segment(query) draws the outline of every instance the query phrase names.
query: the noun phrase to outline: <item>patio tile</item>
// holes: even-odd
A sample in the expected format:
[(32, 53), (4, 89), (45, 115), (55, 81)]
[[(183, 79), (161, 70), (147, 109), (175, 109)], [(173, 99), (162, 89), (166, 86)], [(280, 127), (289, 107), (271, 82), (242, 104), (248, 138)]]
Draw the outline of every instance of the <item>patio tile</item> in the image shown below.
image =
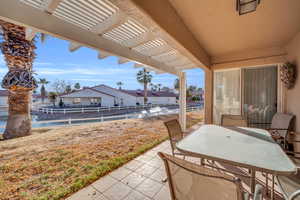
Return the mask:
[(108, 175), (105, 176), (96, 181), (92, 184), (94, 188), (95, 188), (99, 191), (102, 192), (102, 193), (113, 185), (117, 183), (119, 181), (115, 179)]
[(134, 188), (138, 185), (147, 178), (139, 174), (133, 172), (123, 179), (120, 181), (127, 185), (133, 188)]
[(133, 171), (137, 169), (146, 163), (135, 160), (133, 160), (128, 163), (123, 166), (128, 169)]
[(154, 196), (154, 200), (171, 200), (170, 190), (169, 189), (168, 185), (164, 185), (166, 186), (163, 186), (159, 192)]
[(136, 190), (146, 195), (151, 198), (155, 196), (159, 191), (162, 187), (163, 185), (157, 182), (150, 179), (145, 179), (147, 180), (144, 180), (141, 184), (136, 187)]
[(151, 179), (163, 184), (165, 184), (161, 181), (166, 178), (167, 175), (166, 174), (164, 169), (159, 169), (155, 171), (150, 177)]
[(158, 157), (154, 157), (154, 158), (145, 164), (149, 165), (153, 167), (160, 168), (161, 166), (162, 164), (163, 166), (163, 162), (161, 158), (157, 156)]
[(115, 184), (103, 193), (104, 196), (106, 197), (110, 200), (120, 200), (126, 197), (132, 190), (129, 186), (126, 185), (121, 182), (117, 182), (119, 183)]
[[(124, 200), (149, 200), (151, 199), (141, 193), (136, 191), (132, 191)], [(165, 199), (160, 199), (163, 200)]]
[(118, 180), (121, 180), (127, 176), (131, 173), (132, 173), (132, 171), (124, 167), (121, 167), (117, 169), (109, 174), (109, 175)]
[(100, 200), (107, 200), (102, 194), (91, 186), (89, 186), (83, 189), (82, 189), (74, 194), (68, 198), (66, 199), (69, 200)]
[(135, 172), (141, 175), (146, 177), (150, 177), (157, 169), (157, 168), (147, 165), (143, 165), (142, 167), (137, 169)]
[(135, 160), (146, 163), (152, 159), (153, 157), (148, 156), (144, 155), (142, 155), (134, 159)]

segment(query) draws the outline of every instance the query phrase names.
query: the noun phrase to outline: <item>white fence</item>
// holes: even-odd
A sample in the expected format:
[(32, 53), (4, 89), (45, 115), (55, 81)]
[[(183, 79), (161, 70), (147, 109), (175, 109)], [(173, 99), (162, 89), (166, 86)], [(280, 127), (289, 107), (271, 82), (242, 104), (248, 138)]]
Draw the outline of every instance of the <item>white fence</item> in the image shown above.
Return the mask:
[(56, 109), (50, 108), (40, 108), (39, 111), (45, 113), (49, 114), (60, 113), (66, 114), (69, 113), (80, 113), (97, 112), (108, 111), (119, 110), (138, 109), (142, 109), (156, 107), (158, 106), (163, 107), (174, 106), (178, 106), (178, 104), (151, 104), (149, 105), (130, 106), (125, 106), (103, 107), (91, 107), (73, 108)]
[[(35, 127), (40, 127), (59, 126), (73, 125), (76, 124), (89, 123), (100, 122), (117, 120), (126, 119), (141, 118), (154, 117), (152, 116), (168, 115), (178, 113), (178, 109), (173, 109), (166, 112), (162, 111), (155, 111), (155, 109), (151, 112), (152, 111), (146, 113), (136, 114), (129, 114), (110, 116), (104, 116), (96, 118), (92, 118), (72, 119), (68, 119), (40, 121), (36, 121), (32, 122), (32, 126)], [(187, 112), (189, 112), (202, 109), (202, 106), (196, 106), (194, 107), (189, 107), (187, 108)], [(0, 126), (0, 128), (5, 128), (5, 126)]]

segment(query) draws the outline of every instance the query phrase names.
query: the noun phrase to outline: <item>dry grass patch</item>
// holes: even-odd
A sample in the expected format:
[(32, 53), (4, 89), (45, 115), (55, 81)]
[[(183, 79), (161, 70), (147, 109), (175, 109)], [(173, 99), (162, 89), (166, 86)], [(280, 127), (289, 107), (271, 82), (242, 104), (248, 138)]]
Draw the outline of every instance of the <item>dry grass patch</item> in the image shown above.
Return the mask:
[[(163, 125), (163, 121), (175, 116), (164, 116), (145, 120), (139, 119), (122, 120), (109, 122), (90, 124), (68, 127), (34, 131), (33, 135), (21, 138), (0, 142), (0, 200), (31, 199), (62, 199), (94, 181), (137, 156), (163, 141), (167, 138), (167, 131)], [(188, 114), (188, 127), (202, 120), (202, 114), (198, 112)]]

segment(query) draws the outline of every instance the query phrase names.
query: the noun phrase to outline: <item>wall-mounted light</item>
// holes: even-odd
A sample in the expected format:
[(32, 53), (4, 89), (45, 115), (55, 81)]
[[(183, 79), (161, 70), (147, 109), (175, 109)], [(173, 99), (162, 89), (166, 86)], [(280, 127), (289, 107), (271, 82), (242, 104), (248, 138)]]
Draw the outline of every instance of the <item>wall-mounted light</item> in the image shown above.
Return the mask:
[(239, 15), (248, 14), (246, 13), (254, 12), (259, 4), (260, 2), (260, 0), (237, 0), (236, 9), (239, 13)]

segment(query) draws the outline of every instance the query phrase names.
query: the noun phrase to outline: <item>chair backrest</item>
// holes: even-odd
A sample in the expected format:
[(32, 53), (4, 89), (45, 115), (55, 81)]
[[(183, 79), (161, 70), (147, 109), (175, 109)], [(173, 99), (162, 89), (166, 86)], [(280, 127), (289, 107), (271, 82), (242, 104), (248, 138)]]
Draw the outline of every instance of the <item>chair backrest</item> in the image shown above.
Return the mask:
[(159, 156), (163, 159), (167, 173), (171, 196), (173, 200), (196, 200), (200, 199), (219, 200), (243, 200), (242, 185), (240, 179), (234, 177), (216, 170), (205, 167), (186, 161), (164, 153), (159, 153)]
[(285, 130), (279, 130), (278, 132), (281, 136), (285, 137), (287, 134), (290, 129), (291, 131), (292, 126), (292, 122), (295, 116), (290, 114), (278, 113), (277, 113), (273, 116), (271, 124), (271, 129), (287, 129)]
[(173, 119), (165, 122), (164, 123), (167, 128), (171, 144), (171, 148), (174, 150), (176, 148), (175, 146), (176, 142), (177, 142), (183, 138), (183, 133), (180, 125), (177, 119)]
[(241, 115), (235, 115), (223, 114), (221, 117), (221, 126), (234, 126), (247, 127), (248, 125), (247, 121), (245, 117)]

